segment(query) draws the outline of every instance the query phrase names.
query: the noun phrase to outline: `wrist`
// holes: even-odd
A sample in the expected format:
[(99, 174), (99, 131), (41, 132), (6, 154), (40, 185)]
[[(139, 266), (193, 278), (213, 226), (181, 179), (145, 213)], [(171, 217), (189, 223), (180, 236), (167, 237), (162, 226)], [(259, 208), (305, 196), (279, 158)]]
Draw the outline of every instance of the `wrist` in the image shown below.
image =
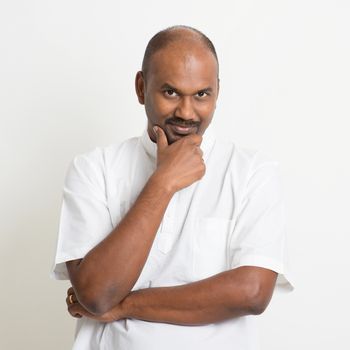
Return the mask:
[(149, 184), (160, 190), (162, 193), (171, 197), (174, 195), (177, 190), (172, 182), (163, 174), (158, 170), (156, 170), (152, 175), (149, 180)]
[(131, 292), (121, 301), (120, 305), (122, 317), (120, 318), (132, 318), (132, 306), (133, 306), (132, 302), (132, 298), (133, 292)]

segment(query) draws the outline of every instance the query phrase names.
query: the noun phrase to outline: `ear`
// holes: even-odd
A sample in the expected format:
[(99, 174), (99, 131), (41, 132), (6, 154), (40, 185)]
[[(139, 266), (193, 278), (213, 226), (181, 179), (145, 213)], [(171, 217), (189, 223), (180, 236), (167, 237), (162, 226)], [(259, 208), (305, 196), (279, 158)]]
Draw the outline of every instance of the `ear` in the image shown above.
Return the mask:
[(145, 87), (145, 83), (142, 71), (138, 71), (135, 78), (135, 88), (139, 103), (142, 104), (144, 104), (145, 98), (144, 100)]
[(217, 93), (215, 101), (215, 110), (216, 108), (216, 103), (219, 95), (220, 87), (220, 80), (221, 79), (217, 78), (217, 89), (216, 93)]
[(217, 82), (217, 97), (218, 97), (220, 89), (220, 80), (218, 77)]

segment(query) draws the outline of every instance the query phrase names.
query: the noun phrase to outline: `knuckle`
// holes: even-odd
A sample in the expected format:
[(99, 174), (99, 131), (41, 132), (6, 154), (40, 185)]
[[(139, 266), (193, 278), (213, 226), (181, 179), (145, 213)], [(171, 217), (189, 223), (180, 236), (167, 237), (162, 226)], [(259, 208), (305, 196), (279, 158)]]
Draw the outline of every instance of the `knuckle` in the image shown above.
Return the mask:
[(194, 144), (195, 144), (197, 140), (197, 135), (195, 134), (193, 134), (189, 136), (187, 140), (189, 143)]
[(194, 142), (195, 142), (200, 144), (202, 140), (202, 136), (197, 134), (195, 134), (193, 135), (194, 139), (193, 138)]
[(177, 141), (179, 145), (184, 144), (191, 144), (193, 143), (192, 138), (193, 135), (188, 135), (190, 136), (183, 137)]

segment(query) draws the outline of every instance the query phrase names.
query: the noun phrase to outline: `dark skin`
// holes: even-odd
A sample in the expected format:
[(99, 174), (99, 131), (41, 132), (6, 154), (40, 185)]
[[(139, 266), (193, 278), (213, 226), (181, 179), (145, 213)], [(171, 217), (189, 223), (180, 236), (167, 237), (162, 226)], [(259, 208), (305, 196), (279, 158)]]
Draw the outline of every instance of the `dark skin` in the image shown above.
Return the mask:
[(217, 63), (211, 52), (200, 44), (189, 40), (175, 43), (159, 51), (152, 58), (146, 78), (140, 71), (136, 76), (136, 92), (140, 103), (144, 104), (148, 120), (148, 132), (152, 140), (157, 142), (157, 167), (132, 207), (114, 230), (82, 259), (66, 262), (72, 286), (68, 291), (67, 303), (69, 312), (76, 317), (86, 316), (104, 322), (108, 322), (125, 318), (135, 318), (149, 321), (188, 325), (207, 324), (245, 315), (258, 314), (264, 311), (271, 298), (277, 274), (267, 269), (249, 266), (233, 269), (199, 281), (180, 286), (144, 289), (130, 292), (143, 268), (167, 206), (174, 193), (201, 179), (205, 173), (205, 168), (200, 147), (203, 134), (210, 123), (214, 114), (219, 88)]
[[(202, 136), (212, 120), (216, 106), (219, 90), (218, 68), (216, 60), (210, 51), (196, 43), (179, 42), (176, 46), (171, 46), (161, 50), (154, 54), (146, 76), (141, 72), (137, 73), (135, 82), (137, 95), (140, 103), (144, 104), (148, 120), (148, 132), (151, 138), (155, 142), (156, 138), (152, 128), (156, 125), (164, 129), (169, 145), (187, 135), (197, 134)], [(185, 127), (179, 131), (179, 127)]]

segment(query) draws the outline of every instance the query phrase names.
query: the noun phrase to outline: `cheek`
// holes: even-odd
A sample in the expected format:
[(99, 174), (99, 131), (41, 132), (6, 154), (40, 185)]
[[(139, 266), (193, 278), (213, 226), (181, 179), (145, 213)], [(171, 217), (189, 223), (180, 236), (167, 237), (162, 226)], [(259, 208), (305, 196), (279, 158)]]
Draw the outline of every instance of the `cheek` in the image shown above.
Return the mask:
[(157, 107), (158, 105), (154, 98), (152, 96), (148, 96), (145, 102), (145, 109), (148, 119), (153, 120), (151, 121), (156, 122), (158, 118), (159, 114), (158, 107)]
[(197, 111), (198, 113), (201, 117), (203, 121), (203, 123), (210, 123), (215, 111), (215, 104), (214, 106), (211, 102), (210, 104), (204, 104), (197, 106)]
[(201, 120), (200, 130), (199, 131), (202, 135), (211, 122), (214, 115), (215, 109), (213, 106), (214, 105), (207, 105), (205, 106), (201, 106), (201, 108), (197, 110)]
[(174, 104), (168, 101), (161, 97), (157, 96), (155, 96), (150, 102), (148, 107), (149, 111), (151, 111), (154, 117), (159, 118), (165, 118), (172, 114), (174, 112), (175, 108), (174, 109)]

